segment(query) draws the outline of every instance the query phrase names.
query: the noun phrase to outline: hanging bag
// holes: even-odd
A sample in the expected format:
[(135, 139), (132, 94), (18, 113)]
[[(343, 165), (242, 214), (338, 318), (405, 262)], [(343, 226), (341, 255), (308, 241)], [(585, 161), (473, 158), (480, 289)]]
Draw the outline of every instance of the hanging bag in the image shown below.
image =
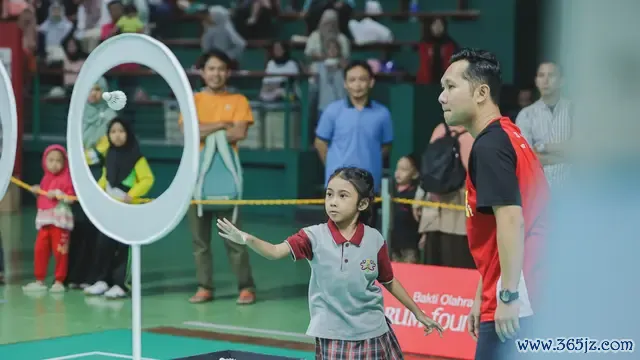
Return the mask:
[[(226, 130), (219, 130), (206, 137), (204, 149), (200, 152), (200, 164), (198, 177), (194, 194), (194, 200), (238, 200), (242, 199), (242, 181), (243, 177), (241, 164), (238, 154), (226, 140)], [(238, 210), (237, 205), (220, 205), (198, 204), (197, 209), (198, 217), (202, 216), (203, 211), (227, 211), (233, 209), (233, 215), (232, 222), (236, 223)]]
[(446, 194), (458, 190), (464, 186), (466, 175), (466, 171), (462, 162), (458, 137), (466, 132), (455, 133), (451, 131), (450, 127), (444, 122), (446, 132), (444, 136), (438, 139), (428, 146), (422, 157), (421, 166), (421, 187), (427, 192), (438, 194)]

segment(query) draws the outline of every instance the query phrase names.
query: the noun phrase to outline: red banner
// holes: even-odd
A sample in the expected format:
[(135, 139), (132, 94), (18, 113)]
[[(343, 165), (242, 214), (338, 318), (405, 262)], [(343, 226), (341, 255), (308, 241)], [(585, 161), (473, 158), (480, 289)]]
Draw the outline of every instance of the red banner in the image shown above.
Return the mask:
[(475, 351), (475, 342), (467, 332), (467, 321), (479, 279), (479, 273), (474, 270), (460, 269), (444, 267), (397, 263), (393, 263), (394, 277), (399, 280), (413, 299), (426, 314), (436, 320), (444, 327), (445, 331), (442, 338), (436, 335), (424, 336), (424, 328), (407, 309), (383, 288), (384, 295), (385, 313), (390, 320), (403, 352), (413, 354), (437, 356), (458, 359), (473, 359)]

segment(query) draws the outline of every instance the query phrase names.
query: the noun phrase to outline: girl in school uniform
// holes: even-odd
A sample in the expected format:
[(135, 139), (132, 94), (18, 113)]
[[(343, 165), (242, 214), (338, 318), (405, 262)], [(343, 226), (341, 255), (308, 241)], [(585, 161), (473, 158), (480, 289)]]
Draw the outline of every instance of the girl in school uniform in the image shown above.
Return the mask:
[(394, 278), (385, 240), (377, 230), (365, 225), (371, 215), (370, 210), (374, 197), (373, 187), (374, 183), (373, 176), (368, 171), (352, 167), (337, 169), (331, 176), (326, 190), (325, 207), (329, 222), (304, 228), (281, 243), (273, 244), (239, 230), (227, 219), (218, 219), (220, 235), (239, 244), (245, 244), (264, 257), (270, 259), (281, 259), (291, 254), (294, 260), (307, 259), (312, 269), (309, 287), (309, 304), (311, 319), (306, 335), (316, 337), (316, 359), (364, 359), (391, 360), (404, 359), (400, 347), (384, 311), (382, 289), (373, 282), (378, 281), (409, 310), (414, 314), (417, 320), (425, 326), (425, 334), (429, 334), (435, 329), (442, 335), (442, 326), (424, 314), (408, 294), (398, 280)]
[[(114, 118), (107, 127), (108, 144), (96, 147), (95, 151), (87, 151), (88, 163), (95, 163), (95, 157), (103, 158), (104, 167), (102, 176), (98, 182), (99, 186), (114, 198), (126, 203), (138, 203), (137, 199), (146, 195), (154, 184), (154, 177), (147, 161), (140, 151), (139, 145), (132, 128), (129, 123), (119, 118)], [(113, 299), (127, 297), (126, 277), (128, 272), (129, 246), (108, 237), (101, 233), (98, 238), (94, 266), (94, 275), (95, 283), (83, 290), (86, 295), (103, 295), (107, 298)]]
[(46, 277), (48, 265), (52, 251), (56, 262), (55, 269), (55, 281), (49, 290), (53, 292), (65, 292), (64, 284), (68, 269), (69, 234), (74, 225), (73, 214), (69, 205), (72, 202), (64, 197), (75, 195), (69, 170), (66, 151), (64, 147), (58, 144), (49, 146), (45, 149), (42, 160), (42, 167), (44, 171), (44, 175), (39, 185), (35, 185), (30, 189), (37, 197), (37, 213), (35, 223), (38, 231), (34, 249), (34, 273), (36, 281), (24, 286), (23, 291), (40, 291), (48, 289), (44, 282)]

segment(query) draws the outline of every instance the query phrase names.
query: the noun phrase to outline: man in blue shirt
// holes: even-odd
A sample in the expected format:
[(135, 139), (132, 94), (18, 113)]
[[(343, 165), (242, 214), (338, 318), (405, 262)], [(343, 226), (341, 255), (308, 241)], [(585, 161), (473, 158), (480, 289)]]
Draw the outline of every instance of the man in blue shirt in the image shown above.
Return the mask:
[[(348, 94), (348, 98), (334, 101), (323, 111), (317, 127), (314, 145), (325, 167), (325, 187), (330, 175), (338, 168), (346, 166), (353, 166), (365, 169), (372, 173), (375, 181), (375, 193), (380, 193), (383, 157), (389, 154), (393, 137), (393, 128), (389, 110), (383, 105), (370, 99), (369, 95), (375, 81), (373, 72), (370, 66), (365, 61), (353, 61), (345, 69), (345, 88)], [(375, 226), (375, 212), (372, 225)]]

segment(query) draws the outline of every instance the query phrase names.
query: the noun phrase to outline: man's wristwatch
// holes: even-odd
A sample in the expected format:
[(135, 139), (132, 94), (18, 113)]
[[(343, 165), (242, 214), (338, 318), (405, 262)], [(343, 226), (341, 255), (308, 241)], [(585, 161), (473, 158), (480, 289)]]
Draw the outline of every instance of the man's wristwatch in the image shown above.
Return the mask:
[(534, 146), (534, 150), (539, 153), (540, 153), (544, 152), (546, 148), (545, 144), (537, 144)]
[(510, 290), (502, 289), (504, 290), (500, 290), (499, 295), (500, 301), (501, 301), (506, 304), (507, 304), (518, 299), (519, 298), (519, 294), (517, 291), (513, 292), (509, 291)]

